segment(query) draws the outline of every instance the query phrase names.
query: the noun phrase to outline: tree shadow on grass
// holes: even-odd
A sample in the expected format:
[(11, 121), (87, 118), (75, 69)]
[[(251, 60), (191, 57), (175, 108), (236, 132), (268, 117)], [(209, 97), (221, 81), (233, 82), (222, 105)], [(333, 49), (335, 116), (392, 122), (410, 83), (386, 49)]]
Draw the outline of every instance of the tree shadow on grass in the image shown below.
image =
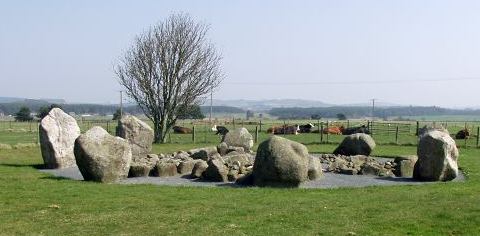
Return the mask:
[(0, 164), (0, 166), (11, 167), (15, 167), (19, 168), (24, 167), (30, 167), (41, 170), (42, 169), (47, 169), (44, 164)]
[(73, 179), (67, 177), (59, 176), (50, 175), (42, 177), (40, 179), (54, 180), (59, 181), (75, 181), (77, 180)]

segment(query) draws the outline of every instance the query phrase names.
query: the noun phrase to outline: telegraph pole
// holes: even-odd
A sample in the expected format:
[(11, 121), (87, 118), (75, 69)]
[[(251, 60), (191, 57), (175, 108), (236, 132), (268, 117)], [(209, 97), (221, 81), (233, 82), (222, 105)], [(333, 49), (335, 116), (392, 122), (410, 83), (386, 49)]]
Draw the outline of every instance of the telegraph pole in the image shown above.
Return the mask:
[(371, 115), (373, 121), (375, 109), (375, 101), (378, 100), (374, 98), (370, 100), (372, 101), (372, 106)]
[(213, 107), (212, 109), (213, 99), (213, 87), (210, 92), (210, 107), (209, 122), (211, 126), (212, 123), (212, 113)]
[(123, 115), (123, 91), (120, 91), (120, 119)]

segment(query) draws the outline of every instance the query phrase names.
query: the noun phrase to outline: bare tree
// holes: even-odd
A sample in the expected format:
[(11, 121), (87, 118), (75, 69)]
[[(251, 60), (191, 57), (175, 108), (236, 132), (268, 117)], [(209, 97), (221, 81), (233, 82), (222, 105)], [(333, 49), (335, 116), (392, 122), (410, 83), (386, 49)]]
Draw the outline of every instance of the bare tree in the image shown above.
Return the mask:
[(206, 38), (208, 26), (204, 24), (194, 22), (190, 16), (183, 14), (174, 14), (137, 37), (133, 45), (125, 54), (115, 68), (120, 83), (126, 90), (127, 95), (139, 105), (145, 114), (154, 123), (155, 143), (165, 142), (168, 133), (176, 121), (179, 108), (191, 105), (199, 105), (202, 101), (204, 96), (219, 85), (223, 77), (220, 66), (221, 57), (213, 45)]

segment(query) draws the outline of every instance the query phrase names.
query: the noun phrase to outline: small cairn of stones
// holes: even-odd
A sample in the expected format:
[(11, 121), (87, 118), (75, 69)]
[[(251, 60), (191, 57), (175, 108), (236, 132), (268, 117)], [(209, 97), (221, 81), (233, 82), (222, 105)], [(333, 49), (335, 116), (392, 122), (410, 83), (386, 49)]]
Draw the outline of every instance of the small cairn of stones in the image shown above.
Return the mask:
[(180, 175), (186, 175), (192, 178), (199, 178), (203, 180), (210, 181), (223, 182), (234, 181), (246, 174), (252, 171), (254, 158), (254, 154), (250, 152), (245, 152), (243, 147), (228, 146), (225, 142), (221, 142), (217, 147), (213, 146), (189, 150), (190, 151), (180, 151), (169, 154), (150, 154), (143, 160), (135, 163), (130, 167), (129, 177), (153, 176), (158, 177), (164, 177)]
[[(384, 177), (411, 177), (413, 171), (407, 171), (408, 168), (412, 170), (416, 160), (416, 156), (408, 157), (404, 157), (396, 158), (395, 160), (382, 162), (373, 157), (362, 155), (349, 156), (330, 154), (322, 154), (320, 157), (321, 163), (326, 167), (324, 171), (342, 174), (355, 175), (374, 175)], [(408, 165), (403, 164), (403, 162), (408, 161), (412, 164)]]

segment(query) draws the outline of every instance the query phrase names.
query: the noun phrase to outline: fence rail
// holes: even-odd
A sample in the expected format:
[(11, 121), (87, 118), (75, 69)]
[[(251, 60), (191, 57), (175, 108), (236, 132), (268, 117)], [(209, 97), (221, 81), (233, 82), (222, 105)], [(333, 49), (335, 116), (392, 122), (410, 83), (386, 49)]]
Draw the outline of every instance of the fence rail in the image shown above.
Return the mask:
[[(364, 125), (368, 127), (377, 143), (382, 144), (415, 145), (417, 142), (416, 134), (418, 129), (426, 125), (435, 126), (441, 125), (449, 130), (452, 137), (460, 130), (467, 129), (470, 131), (470, 139), (460, 140), (456, 140), (458, 146), (469, 147), (479, 147), (480, 121), (470, 121), (466, 122), (460, 121), (379, 121), (357, 120), (258, 120), (222, 119), (216, 119), (211, 123), (207, 120), (181, 120), (176, 123), (179, 126), (190, 128), (195, 131), (191, 134), (175, 134), (173, 133), (168, 136), (168, 142), (173, 143), (217, 143), (221, 138), (210, 129), (212, 124), (225, 126), (229, 129), (244, 127), (254, 136), (255, 142), (260, 142), (268, 138), (270, 134), (266, 133), (267, 129), (273, 126), (312, 124), (316, 126), (314, 129), (318, 133), (307, 133), (296, 135), (286, 135), (289, 139), (306, 144), (327, 143), (339, 143), (343, 139), (343, 135), (336, 135), (317, 131), (330, 127), (356, 127)], [(29, 142), (38, 142), (38, 121), (26, 122), (0, 121), (0, 143)], [(100, 126), (112, 134), (114, 134), (118, 122), (110, 120), (88, 120), (85, 119), (77, 121), (82, 133), (94, 126)], [(150, 121), (145, 121), (151, 125)]]

